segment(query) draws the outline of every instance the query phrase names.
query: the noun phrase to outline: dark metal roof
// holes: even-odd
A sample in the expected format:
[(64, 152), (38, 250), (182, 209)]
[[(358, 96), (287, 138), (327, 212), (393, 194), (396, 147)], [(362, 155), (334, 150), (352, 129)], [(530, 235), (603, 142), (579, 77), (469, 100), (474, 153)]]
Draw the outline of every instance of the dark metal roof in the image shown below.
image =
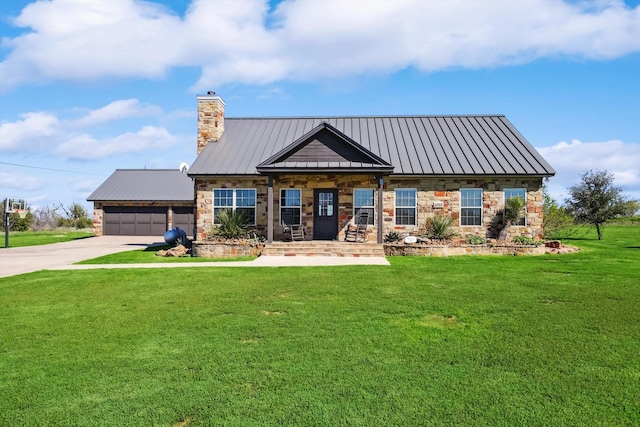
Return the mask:
[(190, 201), (194, 201), (194, 186), (191, 178), (178, 170), (158, 169), (118, 169), (86, 199), (90, 201)]
[(292, 144), (324, 122), (329, 124), (367, 150), (393, 166), (393, 175), (518, 175), (551, 176), (556, 173), (553, 169), (503, 115), (465, 115), (461, 116), (404, 116), (382, 117), (309, 117), (287, 118), (225, 118), (225, 133), (218, 142), (209, 143), (200, 154), (188, 172), (189, 176), (214, 175), (258, 175), (257, 166)]

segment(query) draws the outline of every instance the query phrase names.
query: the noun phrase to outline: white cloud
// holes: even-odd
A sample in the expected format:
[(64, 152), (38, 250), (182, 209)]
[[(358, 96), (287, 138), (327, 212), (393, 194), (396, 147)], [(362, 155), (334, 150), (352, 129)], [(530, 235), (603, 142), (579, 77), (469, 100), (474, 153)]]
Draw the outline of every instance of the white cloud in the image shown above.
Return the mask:
[[(51, 113), (39, 112), (31, 112), (21, 115), (18, 121), (0, 123), (0, 152), (45, 155), (43, 156), (55, 155), (59, 157), (78, 160), (97, 159), (123, 153), (139, 152), (148, 149), (155, 149), (167, 147), (176, 143), (181, 138), (173, 135), (163, 127), (147, 125), (134, 132), (127, 132), (119, 134), (110, 125), (110, 131), (115, 132), (115, 136), (97, 137), (91, 133), (96, 125), (116, 122), (133, 117), (150, 116), (160, 117), (163, 113), (159, 107), (152, 105), (139, 103), (135, 98), (125, 100), (117, 100), (95, 110), (87, 110), (83, 116), (74, 120), (63, 119)], [(178, 112), (177, 117), (181, 116), (183, 112)]]
[(83, 117), (72, 122), (73, 125), (79, 127), (86, 127), (95, 125), (133, 117), (139, 117), (157, 115), (161, 113), (161, 109), (157, 106), (141, 104), (137, 99), (129, 99), (125, 100), (118, 100), (98, 109), (89, 112)]
[(129, 132), (112, 138), (102, 139), (97, 139), (85, 134), (75, 136), (61, 144), (57, 148), (55, 152), (59, 155), (71, 159), (82, 160), (102, 158), (118, 154), (136, 152), (167, 147), (175, 143), (179, 139), (163, 128), (150, 126), (145, 126), (137, 132)]
[(606, 170), (615, 176), (615, 185), (622, 186), (628, 196), (640, 199), (640, 143), (627, 143), (617, 140), (601, 142), (584, 142), (574, 139), (571, 143), (561, 142), (549, 147), (536, 147), (542, 155), (554, 168), (557, 172), (556, 176), (551, 179), (549, 185), (550, 192), (560, 202), (567, 194), (567, 188), (580, 182), (580, 175), (589, 170)]
[(2, 184), (2, 189), (8, 194), (21, 194), (24, 192), (29, 192), (42, 189), (45, 183), (42, 180), (32, 176), (20, 173), (12, 173), (0, 171), (0, 181)]
[(261, 84), (286, 79), (305, 80), (391, 72), (413, 66), (426, 72), (456, 67), (476, 68), (528, 62), (537, 58), (563, 56), (594, 59), (609, 59), (640, 51), (640, 6), (631, 9), (620, 0), (568, 2), (560, 0), (534, 0), (502, 1), (497, 8), (478, 1), (371, 0), (365, 1), (319, 0), (284, 0), (270, 13), (267, 0), (194, 0), (182, 18), (151, 2), (124, 0), (104, 2), (80, 2), (73, 0), (54, 0), (29, 4), (14, 21), (17, 26), (30, 29), (26, 34), (3, 40), (3, 46), (11, 52), (0, 65), (0, 77), (6, 89), (28, 82), (59, 80), (87, 80), (115, 77), (159, 78), (173, 67), (193, 66), (202, 68), (202, 75), (194, 87), (200, 90), (231, 82)]
[(33, 148), (38, 148), (44, 145), (48, 139), (59, 133), (59, 121), (57, 117), (48, 113), (36, 112), (31, 112), (20, 115), (20, 120), (13, 122), (5, 122), (0, 125), (0, 151), (12, 152), (21, 151), (29, 151)]

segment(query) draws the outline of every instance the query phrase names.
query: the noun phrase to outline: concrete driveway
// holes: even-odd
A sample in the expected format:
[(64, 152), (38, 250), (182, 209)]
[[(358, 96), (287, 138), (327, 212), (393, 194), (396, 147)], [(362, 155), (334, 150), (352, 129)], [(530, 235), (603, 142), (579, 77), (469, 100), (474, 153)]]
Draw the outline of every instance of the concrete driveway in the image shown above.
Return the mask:
[(0, 248), (0, 277), (5, 277), (47, 269), (55, 269), (81, 261), (113, 253), (143, 248), (155, 243), (164, 243), (163, 238), (156, 236), (104, 236), (100, 237), (93, 237), (48, 245), (11, 248)]

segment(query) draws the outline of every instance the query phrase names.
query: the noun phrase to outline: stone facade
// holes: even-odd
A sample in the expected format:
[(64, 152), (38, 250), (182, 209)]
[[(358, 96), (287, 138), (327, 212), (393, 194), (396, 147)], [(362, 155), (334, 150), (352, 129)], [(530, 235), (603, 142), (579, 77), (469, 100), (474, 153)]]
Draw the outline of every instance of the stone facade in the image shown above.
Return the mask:
[[(393, 230), (403, 234), (420, 234), (428, 218), (441, 214), (452, 216), (459, 225), (460, 211), (460, 188), (478, 188), (483, 190), (482, 225), (473, 227), (456, 225), (456, 231), (460, 237), (476, 234), (485, 237), (496, 237), (501, 221), (500, 211), (504, 206), (504, 188), (522, 188), (526, 190), (526, 221), (524, 226), (512, 226), (509, 231), (510, 237), (524, 235), (535, 238), (542, 238), (542, 178), (505, 177), (501, 178), (418, 178), (386, 177), (383, 193), (383, 235)], [(313, 193), (316, 188), (338, 188), (339, 241), (344, 239), (344, 231), (353, 217), (353, 190), (363, 188), (377, 189), (377, 181), (374, 176), (364, 175), (282, 175), (274, 177), (274, 203), (274, 241), (283, 239), (280, 223), (280, 189), (287, 188), (301, 189), (302, 198), (302, 223), (306, 228), (308, 240), (313, 236)], [(196, 190), (196, 218), (197, 240), (203, 240), (213, 225), (213, 189), (256, 188), (256, 231), (266, 237), (267, 231), (268, 181), (264, 176), (240, 177), (199, 178), (195, 180)], [(395, 190), (403, 188), (417, 189), (417, 225), (395, 225)], [(375, 201), (375, 224), (369, 226), (368, 240), (376, 242), (378, 226), (378, 198), (376, 194)]]
[(217, 142), (221, 137), (224, 132), (224, 103), (220, 97), (213, 94), (212, 95), (198, 96), (198, 118), (197, 141), (197, 154), (199, 154), (209, 142)]

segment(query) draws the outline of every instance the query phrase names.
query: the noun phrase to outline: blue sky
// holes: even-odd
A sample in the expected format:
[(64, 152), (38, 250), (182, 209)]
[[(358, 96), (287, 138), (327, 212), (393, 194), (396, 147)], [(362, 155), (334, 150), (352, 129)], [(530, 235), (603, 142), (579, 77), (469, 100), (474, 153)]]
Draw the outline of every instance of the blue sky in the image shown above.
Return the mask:
[(196, 95), (213, 89), (225, 99), (227, 117), (333, 115), (504, 114), (558, 171), (548, 184), (552, 195), (561, 202), (568, 187), (578, 182), (580, 174), (590, 169), (609, 170), (627, 195), (640, 200), (640, 8), (638, 1), (484, 0), (473, 1), (379, 0), (253, 0), (211, 1), (57, 0), (36, 2), (9, 0), (0, 4), (0, 197), (24, 198), (34, 208), (79, 202), (90, 208), (85, 198), (117, 168), (177, 168), (181, 161), (192, 163), (195, 157)]

